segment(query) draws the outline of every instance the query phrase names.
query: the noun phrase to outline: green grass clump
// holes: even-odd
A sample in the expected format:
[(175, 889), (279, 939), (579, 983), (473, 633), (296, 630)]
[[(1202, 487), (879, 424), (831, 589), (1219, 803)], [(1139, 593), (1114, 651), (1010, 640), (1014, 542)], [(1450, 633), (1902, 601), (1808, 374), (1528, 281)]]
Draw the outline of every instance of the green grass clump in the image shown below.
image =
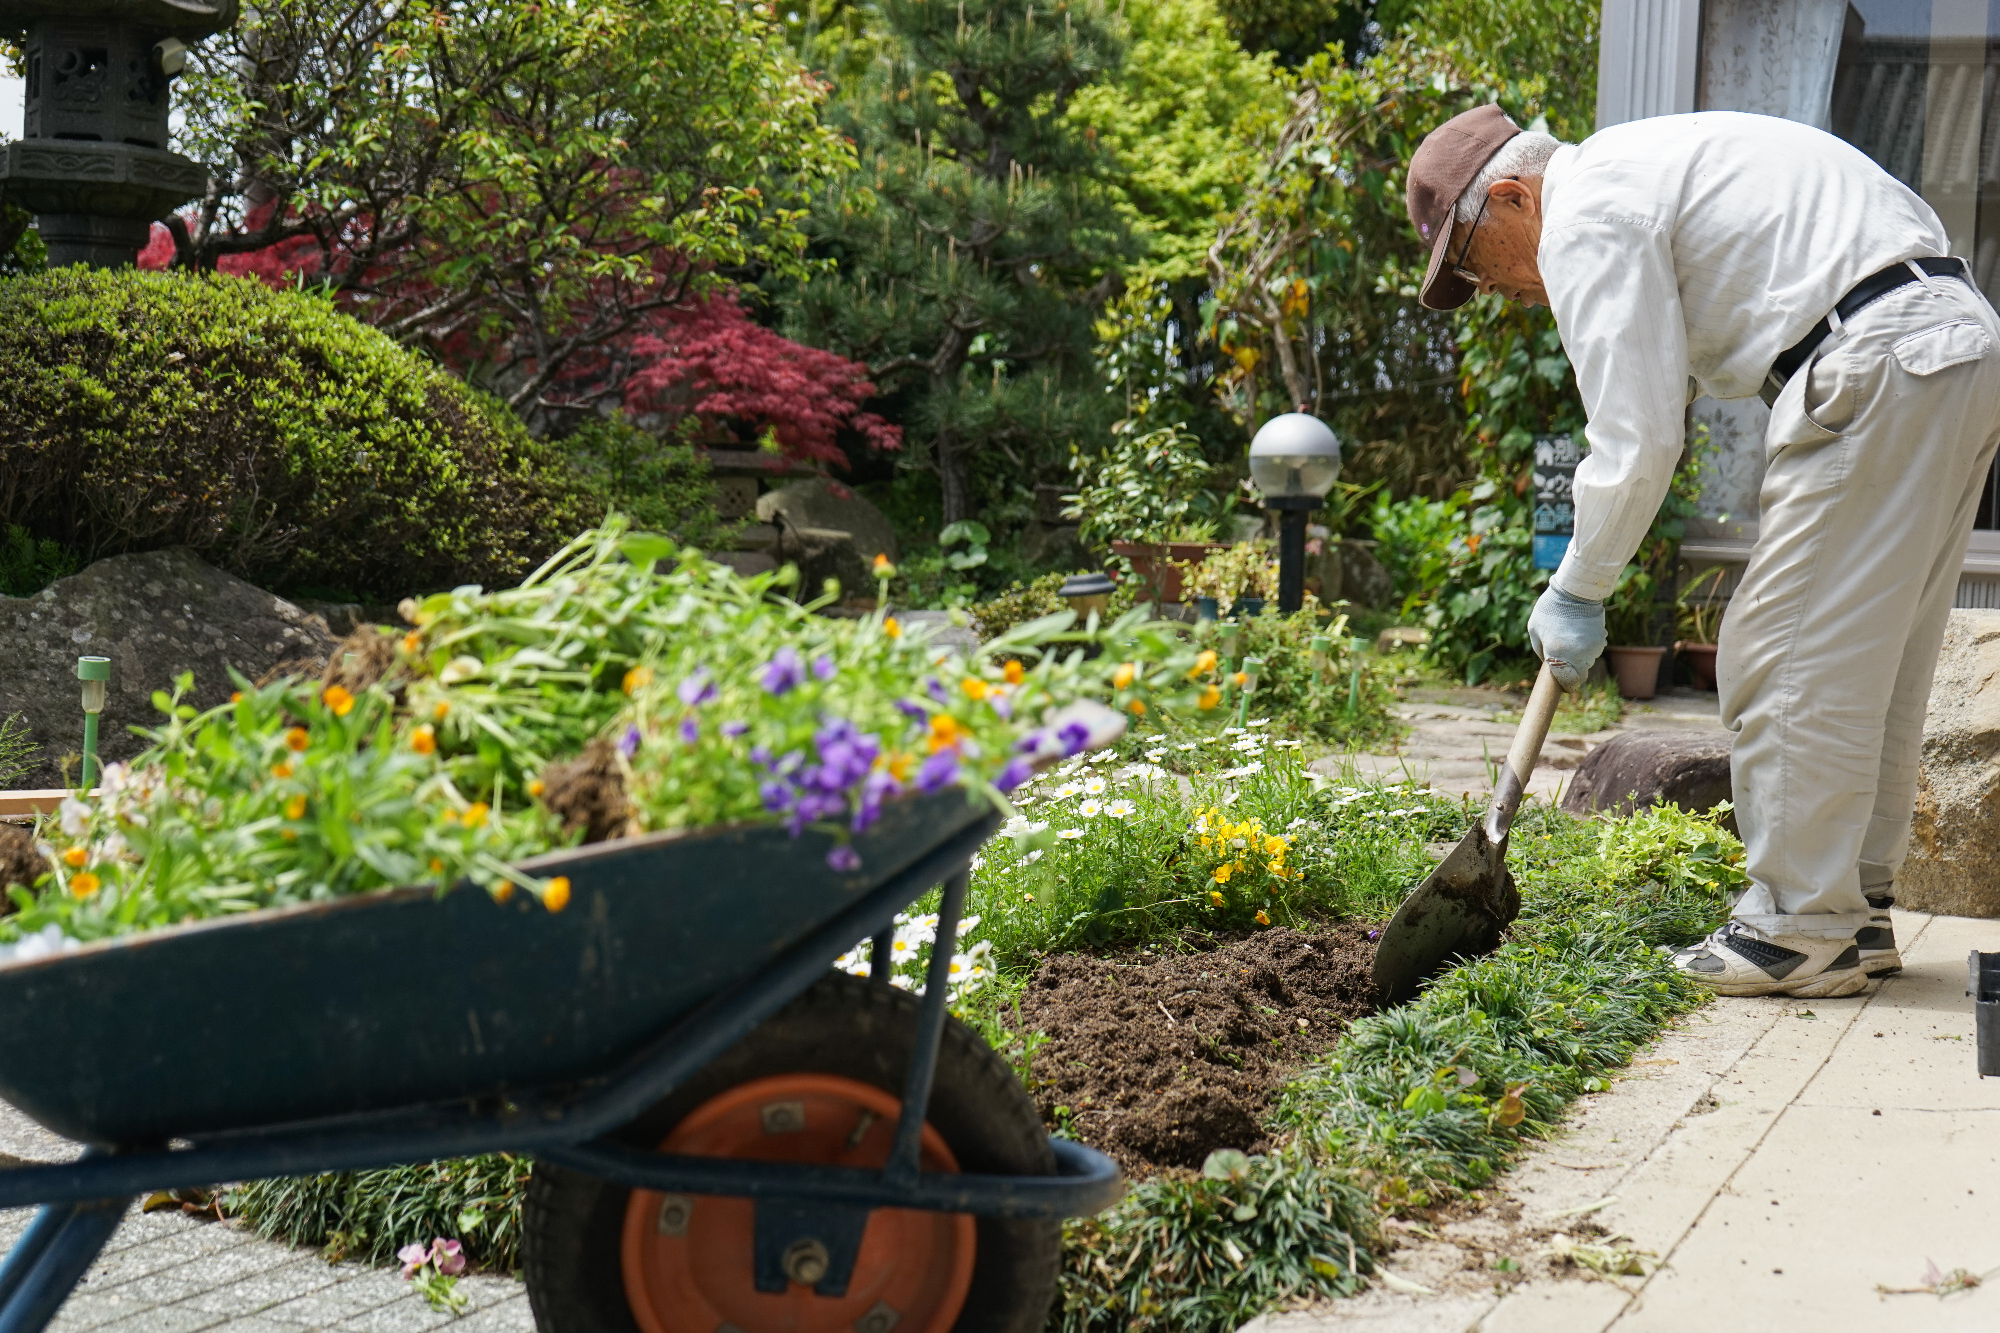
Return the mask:
[(224, 1198), (224, 1210), (245, 1220), (260, 1237), (321, 1248), (330, 1262), (349, 1259), (388, 1265), (400, 1246), (441, 1237), (460, 1239), (469, 1262), (476, 1267), (499, 1272), (512, 1272), (520, 1266), (522, 1196), (533, 1165), (530, 1157), (492, 1154), (407, 1167), (259, 1181), (233, 1187)]

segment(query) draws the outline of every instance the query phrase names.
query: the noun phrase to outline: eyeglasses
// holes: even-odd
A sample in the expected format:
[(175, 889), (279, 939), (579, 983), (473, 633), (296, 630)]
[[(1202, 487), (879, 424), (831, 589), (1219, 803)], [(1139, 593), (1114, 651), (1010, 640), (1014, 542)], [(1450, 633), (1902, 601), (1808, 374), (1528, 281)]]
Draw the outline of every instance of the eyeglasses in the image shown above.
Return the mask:
[[(1476, 287), (1484, 280), (1463, 266), (1477, 228), (1482, 220), (1491, 197), (1490, 192), (1482, 199), (1479, 209), (1463, 243), (1458, 258), (1451, 265), (1451, 271), (1458, 277)], [(1519, 179), (1516, 177), (1508, 177), (1507, 179)]]

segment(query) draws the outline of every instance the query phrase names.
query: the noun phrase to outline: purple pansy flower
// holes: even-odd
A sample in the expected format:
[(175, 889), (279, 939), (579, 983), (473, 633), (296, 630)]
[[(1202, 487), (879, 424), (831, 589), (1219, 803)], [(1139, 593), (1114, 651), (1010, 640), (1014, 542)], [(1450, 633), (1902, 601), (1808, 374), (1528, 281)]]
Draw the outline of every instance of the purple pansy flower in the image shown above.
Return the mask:
[(719, 690), (707, 668), (703, 666), (698, 668), (677, 687), (677, 695), (683, 706), (694, 707), (713, 701), (719, 696)]
[(693, 716), (683, 717), (679, 727), (680, 736), (685, 743), (691, 744), (699, 739), (699, 727)]
[(720, 728), (721, 735), (729, 739), (735, 739), (746, 733), (749, 728), (749, 724), (739, 720), (731, 720), (723, 723)]
[(818, 679), (823, 681), (831, 679), (837, 672), (837, 665), (834, 658), (829, 654), (822, 654), (813, 661), (811, 670), (814, 676)]
[(898, 699), (895, 703), (895, 707), (913, 721), (922, 724), (927, 723), (930, 715), (928, 710), (911, 699)]
[(760, 683), (770, 694), (782, 696), (805, 680), (805, 666), (796, 649), (788, 644), (779, 649), (771, 661), (762, 668), (759, 674)]
[(939, 679), (934, 676), (926, 679), (925, 690), (933, 700), (942, 705), (949, 702), (949, 696), (942, 683)]
[(837, 872), (848, 873), (861, 869), (861, 858), (852, 846), (847, 844), (839, 844), (828, 852), (825, 859), (828, 866)]
[(1009, 792), (1033, 775), (1034, 769), (1032, 761), (1025, 757), (1016, 757), (1011, 760), (994, 779), (994, 786), (1002, 792)]
[(1089, 728), (1081, 721), (1071, 721), (1063, 726), (1056, 734), (1063, 747), (1064, 757), (1070, 757), (1082, 751), (1087, 745), (1090, 735)]
[(866, 830), (879, 817), (882, 801), (901, 792), (901, 783), (884, 768), (870, 772), (863, 782), (859, 801), (856, 806), (851, 823), (852, 830), (858, 833)]
[(634, 723), (629, 725), (619, 739), (616, 747), (623, 758), (629, 761), (635, 754), (642, 740), (640, 729)]
[(958, 754), (953, 750), (948, 748), (939, 751), (929, 757), (920, 768), (916, 778), (916, 784), (921, 793), (934, 793), (957, 779), (959, 768)]

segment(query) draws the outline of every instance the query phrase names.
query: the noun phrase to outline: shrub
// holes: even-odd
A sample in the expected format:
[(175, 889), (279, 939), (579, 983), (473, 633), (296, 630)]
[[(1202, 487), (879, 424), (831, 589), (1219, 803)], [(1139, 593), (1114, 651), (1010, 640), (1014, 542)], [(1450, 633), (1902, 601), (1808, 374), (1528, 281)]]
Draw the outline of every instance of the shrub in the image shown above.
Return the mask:
[(511, 413), (391, 341), (312, 297), (231, 277), (66, 268), (0, 282), (0, 511), (0, 521), (16, 521), (89, 557), (179, 545), (261, 586), (323, 585), (388, 595), (467, 582), (510, 584), (592, 517), (593, 507), (554, 452), (532, 440)]
[(665, 533), (682, 544), (709, 551), (725, 547), (739, 525), (720, 518), (715, 508), (717, 490), (707, 461), (688, 444), (663, 440), (615, 413), (610, 419), (592, 418), (560, 441), (579, 480), (606, 508), (623, 512), (638, 530)]
[(27, 529), (16, 524), (0, 525), (0, 596), (25, 597), (40, 591), (56, 580), (75, 572), (79, 564), (75, 554), (53, 540), (35, 538)]
[[(1003, 594), (968, 608), (982, 640), (990, 640), (1022, 624), (1072, 608), (1060, 597), (1060, 589), (1070, 576), (1060, 571), (1039, 576), (1030, 582), (1015, 582)], [(1136, 606), (1140, 584), (1130, 579), (1120, 582), (1111, 595), (1107, 612), (1103, 618), (1106, 623), (1114, 622)]]

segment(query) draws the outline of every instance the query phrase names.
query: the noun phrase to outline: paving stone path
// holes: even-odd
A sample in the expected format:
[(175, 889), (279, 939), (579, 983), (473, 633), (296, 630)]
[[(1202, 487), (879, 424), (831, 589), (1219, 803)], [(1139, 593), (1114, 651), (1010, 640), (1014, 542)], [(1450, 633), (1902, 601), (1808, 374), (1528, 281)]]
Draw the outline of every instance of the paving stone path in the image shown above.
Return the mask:
[[(457, 1288), (470, 1299), (466, 1312), (457, 1318), (436, 1312), (394, 1271), (351, 1264), (328, 1265), (316, 1253), (261, 1240), (233, 1221), (203, 1223), (174, 1212), (140, 1213), (135, 1206), (52, 1325), (56, 1333), (196, 1333), (298, 1333), (308, 1329), (341, 1333), (407, 1333), (449, 1326), (453, 1333), (532, 1333), (534, 1323), (522, 1283), (506, 1277), (466, 1277)], [(0, 1152), (16, 1162), (64, 1161), (78, 1151), (0, 1102)], [(11, 1246), (32, 1219), (31, 1209), (0, 1212), (0, 1247)]]

